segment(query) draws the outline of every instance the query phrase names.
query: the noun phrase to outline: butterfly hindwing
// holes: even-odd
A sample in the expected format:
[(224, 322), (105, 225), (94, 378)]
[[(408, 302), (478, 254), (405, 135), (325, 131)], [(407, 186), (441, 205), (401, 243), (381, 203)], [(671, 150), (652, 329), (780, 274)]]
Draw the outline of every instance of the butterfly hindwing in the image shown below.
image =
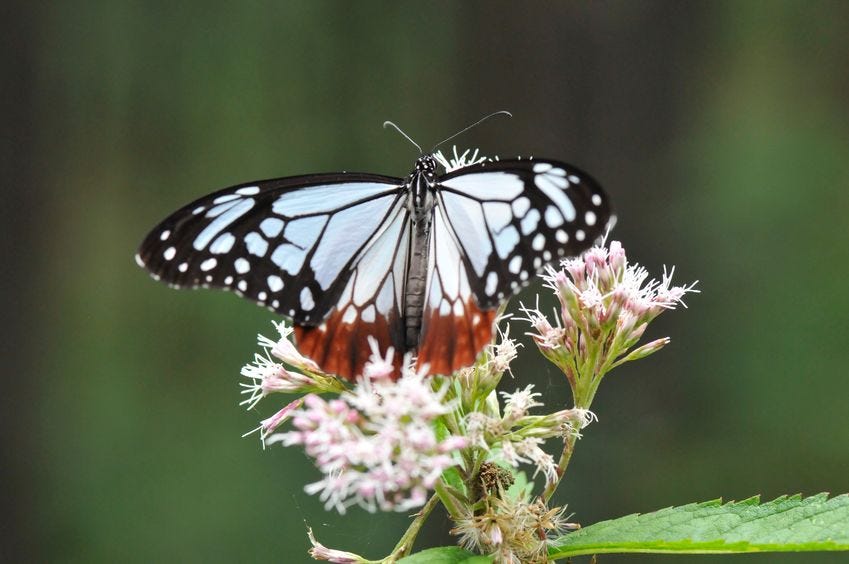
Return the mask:
[(348, 281), (348, 270), (397, 207), (403, 182), (399, 179), (372, 174), (338, 173), (294, 177), (243, 184), (222, 190), (200, 199), (173, 213), (148, 235), (139, 249), (137, 261), (155, 277), (177, 287), (211, 287), (229, 289), (306, 325), (316, 325), (332, 309)]
[(466, 167), (445, 175), (439, 179), (438, 206), (442, 208), (459, 245), (472, 290), (480, 307), (491, 310), (517, 292), (546, 264), (561, 257), (578, 255), (603, 234), (611, 217), (610, 202), (595, 180), (575, 167), (558, 161), (533, 159), (492, 161)]
[(478, 354), (491, 339), (496, 310), (479, 308), (471, 288), (467, 268), (443, 207), (434, 207), (428, 255), (429, 269), (425, 293), (421, 332), (417, 360), (419, 368), (427, 364), (430, 374), (450, 374), (460, 368), (473, 364)]
[(394, 360), (400, 361), (405, 347), (405, 329), (402, 310), (410, 242), (410, 214), (401, 202), (397, 202), (391, 213), (346, 274), (347, 282), (333, 309), (320, 325), (309, 327), (296, 326), (296, 336), (301, 352), (316, 361), (325, 371), (346, 375), (361, 375), (363, 366), (370, 353), (369, 338), (375, 338), (379, 350), (385, 352), (391, 346), (397, 353)]

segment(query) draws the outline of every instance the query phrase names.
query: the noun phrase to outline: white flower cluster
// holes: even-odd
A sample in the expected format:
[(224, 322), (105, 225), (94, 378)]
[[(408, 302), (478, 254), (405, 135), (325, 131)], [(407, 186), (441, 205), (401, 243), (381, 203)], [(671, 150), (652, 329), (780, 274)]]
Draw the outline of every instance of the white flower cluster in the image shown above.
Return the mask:
[(362, 378), (353, 389), (343, 393), (336, 399), (326, 400), (314, 394), (304, 396), (304, 406), (291, 414), (294, 430), (273, 434), (266, 440), (267, 444), (279, 442), (285, 445), (302, 445), (324, 475), (323, 479), (305, 487), (307, 493), (318, 494), (327, 508), (335, 508), (342, 514), (350, 505), (357, 504), (369, 511), (382, 510), (406, 511), (425, 504), (428, 494), (445, 469), (453, 465), (452, 452), (466, 446), (467, 441), (459, 436), (439, 440), (434, 428), (435, 418), (452, 411), (453, 405), (443, 402), (447, 387), (433, 390), (432, 380), (406, 367), (395, 382), (386, 368), (389, 364), (377, 354), (373, 354), (366, 372), (373, 375), (373, 379)]
[(500, 451), (500, 459), (516, 468), (522, 463), (531, 464), (536, 468), (535, 474), (541, 472), (545, 476), (546, 484), (552, 484), (558, 480), (557, 464), (551, 455), (545, 452), (542, 447), (547, 438), (577, 436), (579, 431), (595, 419), (595, 415), (584, 409), (563, 410), (546, 416), (531, 416), (528, 410), (544, 405), (536, 399), (542, 394), (532, 392), (533, 384), (526, 387), (511, 393), (501, 392), (505, 402), (502, 416), (487, 415), (481, 412), (472, 412), (465, 419), (466, 433), (471, 443), (486, 450), (496, 449)]

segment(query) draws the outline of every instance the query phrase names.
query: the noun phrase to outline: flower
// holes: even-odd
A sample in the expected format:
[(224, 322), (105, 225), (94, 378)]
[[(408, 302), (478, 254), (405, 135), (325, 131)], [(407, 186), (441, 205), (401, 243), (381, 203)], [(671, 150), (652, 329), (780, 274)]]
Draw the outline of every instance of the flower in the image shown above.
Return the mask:
[(530, 409), (544, 405), (536, 399), (542, 395), (533, 391), (533, 384), (511, 393), (500, 392), (505, 401), (502, 415), (491, 415), (478, 411), (471, 412), (463, 418), (464, 435), (469, 439), (470, 444), (492, 453), (492, 457), (517, 468), (522, 463), (533, 465), (535, 469), (534, 475), (542, 472), (548, 485), (555, 483), (559, 477), (557, 465), (552, 457), (541, 448), (546, 439), (555, 437), (576, 439), (580, 437), (579, 431), (595, 419), (595, 415), (584, 409), (563, 410), (547, 415), (529, 415)]
[(617, 241), (612, 241), (608, 247), (594, 246), (580, 257), (562, 261), (560, 270), (549, 266), (543, 278), (547, 287), (553, 290), (560, 303), (559, 315), (554, 325), (537, 309), (522, 307), (533, 330), (530, 334), (542, 354), (561, 369), (569, 380), (578, 408), (588, 406), (602, 377), (611, 369), (624, 363), (648, 356), (668, 344), (669, 338), (659, 339), (633, 350), (649, 323), (663, 312), (684, 304), (683, 299), (686, 294), (697, 291), (694, 283), (682, 286), (672, 286), (673, 269), (664, 272), (660, 281), (649, 279), (648, 270), (637, 264), (629, 264), (623, 246)]
[(309, 554), (313, 559), (327, 561), (339, 564), (351, 564), (363, 562), (367, 562), (367, 560), (356, 554), (326, 547), (316, 540), (311, 528), (308, 528), (308, 536), (312, 546), (309, 550)]
[(280, 337), (277, 341), (273, 341), (261, 335), (258, 335), (259, 345), (266, 349), (270, 349), (272, 355), (276, 357), (285, 363), (305, 371), (317, 373), (321, 373), (321, 370), (315, 362), (299, 353), (294, 344), (289, 340), (289, 336), (293, 333), (294, 329), (286, 325), (285, 322), (272, 322), (279, 333)]
[(261, 399), (274, 392), (291, 393), (300, 392), (309, 389), (313, 383), (313, 379), (300, 373), (287, 370), (282, 364), (274, 362), (267, 355), (255, 354), (253, 363), (245, 365), (241, 371), (241, 375), (251, 380), (251, 382), (239, 384), (245, 389), (241, 392), (250, 396), (239, 404), (247, 405), (247, 409), (252, 409)]
[(266, 439), (267, 444), (301, 445), (324, 475), (322, 479), (305, 487), (307, 493), (318, 494), (328, 509), (333, 508), (342, 513), (353, 503), (373, 512), (377, 509), (403, 511), (423, 505), (444, 470), (455, 464), (452, 453), (469, 445), (468, 441), (458, 436), (438, 438), (433, 423), (436, 418), (448, 413), (454, 408), (454, 403), (445, 401), (447, 384), (435, 388), (425, 374), (405, 367), (396, 381), (385, 371), (393, 356), (382, 357), (374, 347), (369, 370), (382, 375), (378, 379), (361, 378), (353, 389), (342, 393), (338, 398), (326, 400), (313, 393), (304, 397), (304, 406), (292, 415), (293, 430), (274, 434)]
[(508, 563), (548, 562), (546, 555), (547, 541), (559, 535), (571, 525), (565, 522), (564, 514), (565, 508), (549, 508), (539, 499), (531, 503), (527, 500), (503, 495), (488, 497), (484, 510), (476, 513), (469, 513), (458, 519), (451, 533), (460, 537), (460, 544), (468, 549), (493, 556), (495, 561)]
[[(246, 405), (249, 410), (254, 408), (260, 400), (272, 393), (304, 393), (312, 391), (321, 392), (343, 391), (345, 386), (335, 377), (323, 373), (313, 361), (301, 355), (288, 338), (293, 329), (281, 322), (274, 324), (280, 335), (280, 340), (274, 341), (262, 335), (258, 335), (258, 345), (264, 349), (262, 354), (255, 354), (253, 362), (246, 365), (241, 369), (241, 375), (249, 379), (250, 383), (241, 383), (242, 393), (249, 396), (239, 404)], [(283, 364), (298, 368), (301, 372), (288, 369)], [(282, 361), (277, 363), (272, 356)]]
[(441, 150), (432, 155), (439, 164), (445, 168), (446, 172), (451, 172), (469, 166), (490, 160), (484, 156), (478, 156), (480, 150), (476, 149), (470, 154), (470, 148), (458, 155), (456, 144), (453, 148), (453, 158), (449, 159), (444, 156)]

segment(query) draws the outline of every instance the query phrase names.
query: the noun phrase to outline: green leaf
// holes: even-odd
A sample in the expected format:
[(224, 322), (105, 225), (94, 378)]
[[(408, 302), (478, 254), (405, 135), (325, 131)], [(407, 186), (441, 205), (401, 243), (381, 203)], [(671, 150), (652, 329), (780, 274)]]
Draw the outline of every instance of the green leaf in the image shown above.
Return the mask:
[(476, 556), (471, 552), (456, 546), (440, 547), (427, 549), (400, 560), (398, 564), (486, 564), (492, 561), (487, 557)]
[(845, 494), (829, 499), (828, 494), (824, 493), (803, 499), (800, 495), (780, 497), (762, 505), (757, 496), (742, 501), (723, 504), (721, 500), (717, 500), (664, 509), (652, 513), (631, 515), (591, 525), (550, 542), (549, 557), (556, 559), (585, 554), (614, 553), (727, 553), (849, 550), (849, 495)]

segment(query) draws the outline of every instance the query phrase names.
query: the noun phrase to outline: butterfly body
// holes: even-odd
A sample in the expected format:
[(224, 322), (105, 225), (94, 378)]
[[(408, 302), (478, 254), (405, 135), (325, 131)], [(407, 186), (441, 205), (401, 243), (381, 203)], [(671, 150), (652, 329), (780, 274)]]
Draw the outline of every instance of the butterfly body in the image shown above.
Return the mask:
[(423, 155), (405, 179), (362, 173), (317, 174), (246, 183), (210, 194), (174, 212), (148, 235), (137, 254), (137, 262), (157, 278), (177, 287), (214, 287), (231, 290), (294, 320), (299, 351), (315, 360), (325, 371), (352, 378), (360, 374), (369, 354), (369, 338), (375, 338), (381, 351), (415, 352), (419, 366), (435, 374), (447, 374), (472, 363), (491, 338), (497, 307), (527, 284), (533, 274), (558, 257), (577, 255), (601, 235), (612, 216), (606, 195), (592, 178), (569, 164), (548, 160), (479, 161), (438, 173), (435, 155)]
[(427, 251), (430, 233), (432, 212), (435, 201), (435, 183), (436, 163), (432, 156), (426, 155), (418, 158), (414, 171), (408, 176), (407, 189), (409, 193), (408, 207), (412, 226), (412, 236), (410, 248), (410, 261), (405, 284), (405, 348), (414, 351), (419, 341), (427, 277), (428, 255)]

